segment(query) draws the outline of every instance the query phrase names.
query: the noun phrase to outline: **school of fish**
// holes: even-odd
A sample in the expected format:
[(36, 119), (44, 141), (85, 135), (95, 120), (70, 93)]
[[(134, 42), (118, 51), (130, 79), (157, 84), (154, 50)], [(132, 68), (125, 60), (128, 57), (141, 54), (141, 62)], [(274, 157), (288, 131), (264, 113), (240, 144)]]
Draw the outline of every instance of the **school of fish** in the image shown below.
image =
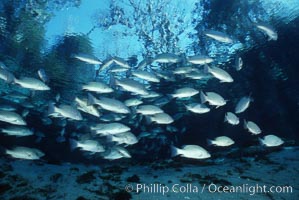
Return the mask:
[[(95, 81), (83, 84), (81, 93), (69, 104), (61, 103), (59, 94), (45, 104), (39, 105), (44, 108), (41, 114), (41, 121), (43, 126), (59, 125), (61, 129), (57, 135), (56, 141), (59, 143), (68, 142), (72, 151), (84, 151), (91, 155), (98, 154), (104, 159), (113, 160), (123, 158), (132, 158), (132, 154), (126, 148), (150, 137), (163, 137), (163, 132), (185, 132), (188, 126), (180, 130), (174, 125), (176, 121), (182, 119), (185, 113), (196, 115), (203, 115), (210, 112), (217, 112), (217, 108), (224, 106), (228, 103), (228, 99), (213, 91), (201, 89), (197, 81), (208, 81), (215, 78), (220, 84), (234, 84), (234, 79), (229, 72), (216, 65), (217, 58), (212, 58), (206, 55), (193, 55), (185, 57), (171, 53), (161, 53), (152, 58), (145, 58), (136, 66), (131, 66), (124, 58), (114, 57), (101, 61), (94, 56), (81, 53), (72, 55), (72, 59), (92, 65), (99, 65), (99, 73), (109, 74), (109, 82)], [(22, 109), (9, 105), (0, 105), (1, 132), (9, 137), (26, 137), (35, 135), (38, 141), (46, 137), (38, 130), (28, 127), (26, 120), (36, 106), (27, 101), (30, 97), (19, 93), (9, 93), (0, 97), (18, 104)], [(50, 86), (51, 78), (47, 76), (46, 70), (41, 68), (34, 77), (17, 77), (1, 62), (0, 71), (0, 79), (10, 86), (22, 88), (35, 94), (51, 92)], [(228, 112), (223, 116), (223, 121), (233, 126), (243, 125), (246, 130), (252, 135), (260, 135), (263, 130), (251, 119), (240, 119), (240, 114), (246, 111), (253, 101), (252, 94), (238, 98), (238, 102), (234, 104), (235, 109)], [(169, 146), (172, 156), (178, 156), (195, 159), (206, 159), (212, 156), (206, 149), (195, 144), (189, 144), (180, 148), (174, 143)], [(4, 151), (13, 158), (34, 160), (39, 159), (47, 153), (32, 147), (18, 146)], [(234, 39), (225, 33), (213, 30), (207, 30), (202, 34), (208, 39), (214, 40), (225, 45), (234, 43)], [(213, 139), (207, 138), (208, 144), (223, 148), (236, 144), (229, 136), (220, 135)], [(281, 146), (285, 142), (280, 138), (271, 134), (259, 139), (260, 143), (267, 147)], [(259, 23), (254, 25), (267, 36), (269, 40), (278, 40), (278, 35), (274, 28), (263, 23)], [(77, 126), (87, 126), (89, 130), (81, 134), (73, 133), (66, 136), (66, 127), (68, 123), (73, 123)], [(163, 107), (171, 101), (184, 106), (182, 111), (176, 115), (168, 114)], [(172, 91), (166, 94), (159, 93), (155, 88), (171, 83)], [(243, 68), (243, 61), (240, 56), (236, 56), (234, 70), (239, 71)], [(183, 79), (195, 84), (183, 84)], [(132, 131), (138, 127), (142, 132), (138, 133)], [(126, 94), (129, 98), (124, 99), (120, 94)], [(151, 130), (146, 129), (150, 125), (155, 128)], [(159, 66), (158, 70), (151, 66)]]

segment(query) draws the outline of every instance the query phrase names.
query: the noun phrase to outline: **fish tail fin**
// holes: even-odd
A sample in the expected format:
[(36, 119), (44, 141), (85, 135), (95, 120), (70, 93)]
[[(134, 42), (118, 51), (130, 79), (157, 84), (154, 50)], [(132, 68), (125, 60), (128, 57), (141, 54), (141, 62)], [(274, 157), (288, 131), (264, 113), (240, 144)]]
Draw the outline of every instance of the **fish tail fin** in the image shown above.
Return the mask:
[(55, 114), (55, 103), (51, 101), (50, 101), (48, 105), (48, 114), (47, 112), (48, 116), (53, 114), (54, 112)]
[(262, 138), (258, 138), (260, 145), (264, 146), (265, 145), (263, 139)]
[(78, 147), (78, 142), (74, 139), (69, 139), (70, 147), (71, 151), (72, 151)]
[(26, 118), (29, 113), (29, 110), (25, 109), (24, 109), (21, 114), (22, 117), (25, 118)]
[(100, 68), (102, 67), (99, 67), (99, 68), (95, 70), (95, 80), (98, 75), (99, 77), (100, 72)]
[(96, 99), (92, 94), (88, 93), (87, 105), (89, 106), (95, 104), (96, 103)]
[(116, 143), (117, 145), (121, 143), (116, 139), (116, 137), (112, 135), (107, 135), (106, 137), (106, 141), (109, 143)]
[(175, 156), (179, 155), (179, 149), (172, 145), (171, 146), (171, 157), (175, 157)]
[(137, 114), (137, 107), (135, 106), (133, 107), (131, 107), (131, 116), (133, 116)]
[(60, 93), (57, 93), (55, 97), (55, 101), (58, 102), (59, 102), (60, 98)]
[(168, 94), (166, 95), (169, 100), (170, 100), (174, 98), (175, 98), (173, 94)]
[(18, 79), (14, 77), (13, 78), (12, 83), (18, 83)]
[(128, 77), (132, 76), (132, 70), (128, 70), (126, 73), (127, 78)]
[(16, 78), (15, 78), (13, 74), (9, 73), (7, 74), (7, 78), (6, 82), (9, 83), (14, 83)]
[(109, 143), (114, 142), (114, 136), (111, 135), (107, 135), (106, 137), (106, 141)]
[(225, 114), (224, 121), (225, 122), (229, 121), (227, 119), (227, 114)]
[(208, 65), (206, 63), (204, 66), (204, 73), (206, 73), (206, 74), (210, 72), (210, 69)]
[(148, 125), (152, 123), (153, 121), (151, 117), (149, 116), (145, 116), (146, 124)]
[(110, 75), (109, 86), (111, 87), (115, 87), (117, 83), (117, 81), (113, 75), (111, 73)]
[(209, 146), (214, 145), (213, 141), (211, 139), (207, 139), (207, 143)]
[(243, 125), (244, 129), (247, 129), (247, 122), (244, 118)]
[(5, 149), (5, 153), (9, 155), (13, 154), (12, 153), (12, 151), (7, 149)]
[(184, 103), (183, 102), (184, 107), (187, 109), (188, 112), (190, 108), (190, 106)]
[(203, 91), (200, 91), (200, 96), (201, 102), (202, 104), (206, 102), (207, 101), (206, 98), (205, 93), (204, 95)]

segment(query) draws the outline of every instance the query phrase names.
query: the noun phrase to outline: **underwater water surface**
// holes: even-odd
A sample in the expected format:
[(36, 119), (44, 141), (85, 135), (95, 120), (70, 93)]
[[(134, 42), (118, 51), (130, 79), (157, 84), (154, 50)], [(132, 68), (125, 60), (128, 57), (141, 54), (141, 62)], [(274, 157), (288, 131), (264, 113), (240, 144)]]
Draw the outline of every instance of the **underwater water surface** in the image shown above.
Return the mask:
[(299, 114), (299, 2), (295, 0), (220, 1), (214, 0), (70, 0), (60, 1), (32, 0), (2, 0), (0, 6), (0, 199), (96, 199), (246, 199), (299, 200), (299, 150), (298, 146)]

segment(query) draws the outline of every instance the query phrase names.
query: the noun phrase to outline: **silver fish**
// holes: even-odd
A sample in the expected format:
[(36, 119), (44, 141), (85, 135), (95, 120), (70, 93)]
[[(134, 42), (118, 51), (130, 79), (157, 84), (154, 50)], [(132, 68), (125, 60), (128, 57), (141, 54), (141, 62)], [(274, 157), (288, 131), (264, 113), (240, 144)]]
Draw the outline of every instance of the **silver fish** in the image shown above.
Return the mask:
[(45, 155), (44, 153), (39, 150), (38, 149), (25, 147), (20, 146), (18, 147), (13, 148), (15, 149), (9, 150), (7, 148), (6, 153), (7, 154), (15, 158), (22, 159), (32, 160), (36, 160), (39, 159)]
[(97, 153), (106, 151), (105, 150), (104, 148), (98, 141), (94, 140), (83, 140), (79, 141), (72, 139), (70, 139), (69, 142), (70, 142), (71, 150), (73, 150), (77, 148), (81, 148), (83, 151), (87, 151), (93, 153)]
[(158, 107), (154, 105), (140, 105), (136, 110), (136, 112), (141, 114), (144, 115), (152, 115), (160, 113), (163, 113), (163, 110)]
[(251, 121), (248, 121), (244, 120), (244, 128), (246, 129), (254, 135), (260, 134), (262, 132), (260, 128), (259, 128), (257, 124)]
[(265, 135), (263, 139), (259, 138), (259, 140), (261, 144), (266, 146), (269, 147), (274, 147), (282, 145), (285, 142), (282, 139), (274, 135)]
[(79, 60), (89, 64), (93, 64), (95, 65), (102, 64), (102, 63), (99, 59), (94, 56), (81, 53), (77, 53), (79, 54), (75, 54), (71, 56)]
[(239, 124), (239, 119), (235, 114), (231, 112), (227, 112), (225, 115), (225, 117), (224, 121), (227, 122), (232, 125), (236, 125)]
[(106, 114), (100, 117), (100, 120), (106, 122), (112, 122), (119, 121), (126, 117), (125, 115), (114, 113), (108, 113), (110, 114)]
[(118, 100), (110, 98), (102, 97), (100, 99), (96, 99), (95, 97), (90, 94), (88, 94), (88, 105), (96, 104), (100, 106), (103, 109), (117, 113), (126, 114), (130, 113), (130, 110), (125, 104)]
[(15, 111), (18, 110), (14, 107), (10, 105), (0, 105), (0, 110), (7, 111)]
[(120, 80), (115, 79), (115, 84), (121, 87), (125, 90), (136, 94), (143, 95), (148, 95), (149, 93), (144, 86), (144, 85), (134, 80), (125, 78)]
[(112, 148), (108, 154), (104, 156), (105, 159), (112, 160), (123, 158), (131, 158), (131, 156), (129, 152), (124, 148), (119, 146), (116, 146)]
[(89, 128), (97, 134), (104, 135), (112, 135), (121, 133), (130, 131), (131, 129), (131, 128), (121, 123), (116, 123), (117, 122), (113, 123), (106, 123), (98, 124), (94, 126), (92, 126)]
[(204, 34), (209, 37), (221, 42), (226, 43), (233, 43), (233, 41), (231, 37), (230, 37), (226, 34), (222, 32), (211, 30), (207, 30), (209, 31), (205, 31)]
[(196, 71), (196, 69), (192, 67), (180, 67), (176, 68), (173, 72), (173, 74), (185, 74), (190, 73)]
[(0, 110), (0, 121), (6, 122), (11, 124), (20, 125), (27, 125), (26, 121), (18, 114), (14, 112), (10, 111), (6, 111)]
[(90, 82), (87, 84), (82, 86), (82, 89), (88, 91), (90, 91), (98, 93), (109, 93), (113, 92), (113, 89), (104, 83), (98, 82)]
[(213, 59), (207, 56), (201, 55), (196, 55), (189, 57), (187, 60), (189, 63), (202, 65), (207, 64), (208, 64), (214, 61)]
[(185, 77), (188, 78), (195, 80), (199, 80), (204, 79), (209, 77), (205, 74), (206, 73), (195, 71), (193, 72), (192, 72), (185, 74)]
[(253, 101), (253, 99), (249, 96), (245, 96), (241, 98), (238, 102), (235, 108), (235, 113), (239, 114), (240, 113), (244, 112), (249, 106), (251, 101)]
[(226, 146), (230, 146), (234, 144), (234, 141), (230, 138), (226, 136), (220, 136), (218, 137), (217, 137), (213, 140), (208, 140), (208, 144), (218, 146), (224, 147)]
[(130, 107), (135, 106), (137, 106), (143, 103), (143, 101), (139, 99), (135, 98), (131, 98), (131, 99), (124, 100), (126, 101), (124, 102), (126, 106)]
[(197, 145), (185, 145), (182, 149), (176, 148), (178, 147), (171, 146), (171, 149), (172, 157), (179, 155), (182, 157), (188, 158), (199, 159), (204, 159), (209, 158), (211, 157), (210, 153), (203, 148)]
[(77, 108), (82, 111), (86, 113), (90, 114), (97, 117), (100, 117), (100, 114), (98, 110), (92, 105), (88, 105), (87, 100), (88, 99), (81, 99), (77, 97), (76, 96), (75, 101), (78, 105)]
[(43, 82), (37, 79), (28, 77), (22, 77), (24, 78), (16, 79), (15, 77), (14, 82), (24, 88), (30, 89), (33, 90), (50, 90), (50, 87), (48, 86)]
[(210, 107), (209, 109), (206, 105), (203, 104), (193, 103), (192, 104), (186, 105), (185, 106), (187, 109), (188, 110), (194, 113), (201, 114), (206, 113), (210, 111)]
[(68, 105), (63, 104), (58, 107), (55, 106), (55, 103), (51, 102), (50, 101), (48, 108), (48, 115), (50, 116), (57, 117), (61, 117), (68, 118), (74, 120), (83, 120), (83, 119), (80, 113), (75, 107)]
[(243, 66), (243, 62), (242, 58), (237, 56), (235, 60), (235, 68), (238, 72), (239, 71), (241, 70)]
[(224, 106), (226, 104), (226, 100), (224, 100), (224, 98), (218, 94), (214, 92), (206, 92), (206, 94), (204, 94), (201, 90), (200, 96), (202, 104), (203, 103), (207, 102), (211, 105), (216, 106), (216, 108), (221, 107), (219, 106)]
[(150, 93), (146, 95), (142, 95), (141, 98), (145, 99), (150, 98), (157, 98), (162, 96), (162, 95), (154, 91), (147, 91)]
[(42, 68), (38, 70), (38, 75), (41, 80), (46, 83), (47, 81), (48, 83), (49, 79), (44, 69)]
[(174, 54), (170, 53), (163, 53), (156, 55), (156, 56), (153, 60), (153, 62), (164, 63), (177, 63), (181, 61), (181, 58), (178, 56)]
[(118, 57), (114, 57), (113, 60), (114, 63), (124, 68), (128, 68), (127, 69), (131, 68), (129, 64), (123, 59)]
[(150, 58), (146, 58), (143, 60), (139, 63), (138, 62), (137, 69), (139, 70), (143, 70), (146, 66), (152, 62), (152, 59)]
[(110, 135), (106, 137), (108, 137), (108, 141), (116, 142), (118, 144), (132, 145), (137, 143), (138, 141), (137, 137), (132, 133), (130, 132), (122, 132), (124, 133), (120, 133), (115, 135)]
[(153, 82), (158, 83), (160, 82), (160, 79), (154, 74), (156, 73), (141, 70), (137, 70), (133, 72), (132, 71), (132, 75), (133, 75), (143, 80), (145, 80), (149, 82)]
[(115, 65), (116, 66), (112, 66), (109, 71), (110, 72), (115, 73), (119, 73), (128, 71), (130, 69), (121, 66)]
[(166, 113), (162, 112), (164, 113), (158, 113), (148, 117), (151, 119), (149, 120), (158, 124), (170, 124), (174, 122), (174, 120), (171, 116)]
[(28, 128), (24, 126), (9, 126), (4, 128), (3, 129), (2, 127), (1, 132), (8, 134), (6, 135), (15, 136), (21, 137), (24, 136), (28, 136), (33, 135), (33, 131)]
[(220, 82), (233, 82), (233, 78), (224, 70), (220, 68), (211, 66), (212, 67), (210, 67), (206, 65), (205, 68), (206, 71), (210, 73), (216, 78), (220, 80)]
[(99, 69), (99, 71), (104, 70), (110, 67), (114, 62), (115, 61), (111, 58), (110, 58), (106, 60), (105, 60)]
[(256, 27), (268, 36), (268, 40), (272, 40), (276, 41), (278, 39), (278, 35), (276, 30), (271, 26), (267, 24), (263, 23), (256, 23), (256, 25), (255, 23)]
[(184, 98), (191, 97), (199, 93), (199, 91), (189, 87), (185, 87), (183, 88), (182, 88), (175, 90), (174, 94), (170, 95), (174, 98)]

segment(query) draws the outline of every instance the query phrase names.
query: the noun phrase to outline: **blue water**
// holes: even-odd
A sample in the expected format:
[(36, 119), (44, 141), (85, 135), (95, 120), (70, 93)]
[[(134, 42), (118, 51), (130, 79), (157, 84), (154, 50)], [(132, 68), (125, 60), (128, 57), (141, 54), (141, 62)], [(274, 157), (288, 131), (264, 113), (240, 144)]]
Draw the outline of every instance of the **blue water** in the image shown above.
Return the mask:
[[(13, 1), (3, 0), (0, 4), (0, 59), (1, 63), (0, 92), (0, 111), (9, 110), (20, 115), (27, 125), (13, 125), (3, 113), (0, 122), (0, 148), (1, 162), (13, 166), (20, 165), (19, 161), (33, 164), (32, 170), (40, 165), (53, 165), (53, 171), (59, 166), (93, 166), (104, 167), (114, 165), (128, 167), (133, 165), (138, 172), (138, 167), (167, 162), (167, 167), (209, 165), (218, 169), (222, 161), (228, 159), (238, 165), (243, 157), (250, 157), (262, 162), (265, 156), (274, 152), (284, 156), (286, 148), (297, 155), (299, 120), (299, 71), (298, 67), (299, 33), (299, 4), (296, 0), (284, 1), (280, 0), (262, 1), (231, 1), (161, 0), (155, 1), (115, 0), (99, 1), (89, 0), (67, 1)], [(116, 114), (118, 109), (112, 111), (95, 104), (93, 108), (101, 115), (95, 116), (82, 111), (75, 98), (87, 99), (91, 94), (98, 99), (104, 97), (118, 100), (122, 102), (131, 98), (142, 100), (144, 105), (156, 105), (174, 120), (168, 124), (161, 124), (149, 121), (154, 115), (144, 116), (138, 112), (139, 106), (129, 107), (130, 114)], [(118, 144), (112, 141), (110, 136), (99, 136), (91, 127), (98, 124), (116, 123), (126, 124), (137, 141), (133, 144)], [(185, 107), (192, 103), (201, 103), (201, 92), (214, 92), (222, 96), (227, 103), (218, 107), (205, 102), (210, 111), (202, 114), (193, 113)], [(195, 55), (203, 55), (213, 59), (213, 63), (207, 63), (211, 67), (218, 67), (227, 72), (232, 78), (234, 82), (222, 82), (210, 72), (206, 71), (206, 66), (191, 63), (188, 58)], [(179, 155), (172, 157), (171, 147), (184, 148), (185, 145), (197, 145), (203, 148), (210, 154), (209, 158), (185, 158)], [(248, 108), (238, 115), (239, 122), (236, 126), (223, 121), (227, 112), (234, 112), (239, 99), (249, 95), (252, 99)], [(158, 97), (146, 97), (131, 92), (117, 84), (116, 80), (125, 80), (125, 78), (135, 80), (149, 92), (158, 93)], [(45, 83), (51, 90), (39, 91), (22, 86), (17, 80), (28, 77), (43, 81), (37, 72), (42, 69), (48, 80)], [(45, 155), (35, 160), (10, 155), (7, 151), (17, 147), (25, 147), (37, 149)], [(55, 106), (68, 105), (80, 113), (82, 119), (76, 120), (48, 112), (53, 102)], [(91, 140), (104, 148), (103, 152), (90, 152), (78, 147), (74, 149), (70, 148), (72, 139), (81, 142)], [(103, 82), (113, 89), (112, 93), (98, 94), (81, 88), (90, 82)], [(175, 90), (189, 86), (198, 92), (195, 96), (180, 99), (171, 97)], [(27, 128), (34, 134), (27, 136), (14, 136), (7, 134), (4, 130), (12, 126)], [(222, 147), (208, 144), (207, 140), (212, 140), (220, 136), (226, 136), (234, 140), (234, 145)], [(6, 178), (1, 183), (0, 194), (5, 199), (13, 199), (13, 191), (21, 192), (16, 188), (5, 189), (5, 184), (15, 185)], [(149, 72), (160, 78), (158, 83), (143, 80), (133, 75), (138, 70)], [(261, 139), (270, 134), (279, 137), (284, 143), (273, 147), (261, 143)], [(206, 35), (209, 30), (220, 31), (232, 40), (228, 43), (214, 39)], [(257, 27), (258, 23), (268, 24), (279, 37), (270, 40), (268, 35)], [(244, 120), (255, 122), (261, 130), (260, 134), (253, 134), (244, 128)], [(179, 61), (159, 63), (156, 57), (163, 53), (168, 53), (179, 58)], [(121, 158), (106, 158), (119, 146), (130, 156), (117, 152)], [(191, 73), (178, 74), (174, 72), (181, 67), (193, 68)], [(243, 62), (242, 70), (236, 70), (235, 63), (239, 56)], [(75, 57), (79, 55), (88, 58), (92, 57), (96, 64)], [(198, 73), (203, 76), (200, 80), (191, 79), (190, 76)], [(14, 171), (3, 168), (1, 174), (14, 173)], [(113, 115), (123, 119), (105, 121)], [(16, 79), (6, 80), (7, 73), (12, 74)], [(110, 61), (114, 63), (103, 70), (103, 66)], [(293, 177), (298, 175), (298, 170), (293, 173), (286, 176)], [(140, 63), (145, 59), (148, 63), (140, 68)], [(122, 72), (113, 72), (116, 67), (121, 67)], [(120, 58), (126, 67), (115, 61)], [(284, 199), (296, 199), (295, 194)], [(58, 199), (56, 195), (47, 199)], [(108, 198), (118, 199), (107, 194)], [(298, 179), (293, 182), (298, 184)], [(262, 163), (266, 166), (270, 163)]]

